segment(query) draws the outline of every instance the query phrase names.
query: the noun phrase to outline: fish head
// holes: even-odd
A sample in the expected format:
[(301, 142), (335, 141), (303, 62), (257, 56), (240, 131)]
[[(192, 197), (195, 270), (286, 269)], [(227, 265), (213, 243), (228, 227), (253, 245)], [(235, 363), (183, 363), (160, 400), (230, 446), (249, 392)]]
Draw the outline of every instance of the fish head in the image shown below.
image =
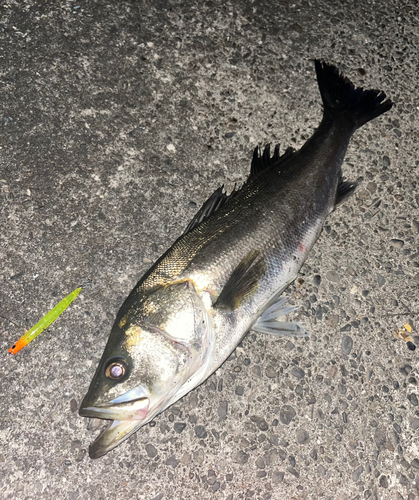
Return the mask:
[(198, 384), (210, 360), (212, 324), (200, 297), (191, 283), (183, 282), (169, 286), (159, 287), (145, 294), (136, 294), (134, 290), (122, 307), (113, 328), (104, 352), (90, 386), (87, 394), (82, 402), (79, 413), (83, 416), (112, 420), (108, 427), (89, 448), (89, 453), (92, 458), (100, 457), (115, 447)]

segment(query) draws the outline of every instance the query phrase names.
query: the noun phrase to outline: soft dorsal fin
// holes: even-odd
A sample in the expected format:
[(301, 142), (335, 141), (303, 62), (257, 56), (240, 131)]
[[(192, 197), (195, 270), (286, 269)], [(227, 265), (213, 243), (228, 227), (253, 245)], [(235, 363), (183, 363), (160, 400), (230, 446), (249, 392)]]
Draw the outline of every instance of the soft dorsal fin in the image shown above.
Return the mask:
[(258, 258), (260, 255), (260, 250), (252, 250), (245, 256), (232, 273), (221, 292), (215, 304), (216, 307), (234, 310), (251, 298), (259, 286), (259, 280), (266, 272), (267, 268), (266, 263), (264, 258)]
[(291, 147), (287, 148), (283, 155), (279, 155), (279, 147), (278, 143), (275, 147), (273, 157), (270, 156), (270, 144), (267, 144), (262, 154), (258, 145), (254, 151), (251, 165), (251, 169), (249, 179), (251, 179), (257, 175), (262, 171), (271, 167), (275, 165), (278, 166), (278, 164), (284, 160), (289, 158), (296, 151)]
[(214, 192), (202, 206), (188, 225), (184, 231), (183, 236), (191, 231), (200, 223), (205, 219), (209, 217), (236, 195), (238, 191), (234, 188), (232, 192), (228, 196), (223, 190), (225, 185), (223, 185)]

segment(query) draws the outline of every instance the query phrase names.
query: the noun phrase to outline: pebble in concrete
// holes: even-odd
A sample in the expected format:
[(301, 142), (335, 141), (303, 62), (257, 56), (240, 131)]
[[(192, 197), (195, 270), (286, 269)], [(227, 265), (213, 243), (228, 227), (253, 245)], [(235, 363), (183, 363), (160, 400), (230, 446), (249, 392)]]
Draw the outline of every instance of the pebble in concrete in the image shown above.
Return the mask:
[(218, 416), (220, 421), (225, 419), (227, 415), (228, 411), (228, 402), (226, 401), (224, 401), (220, 403), (218, 410)]
[(364, 469), (362, 465), (360, 465), (353, 471), (352, 476), (353, 481), (358, 481), (361, 475), (364, 471)]
[(303, 378), (305, 374), (304, 370), (299, 367), (295, 366), (293, 367), (292, 368), (290, 372), (291, 374), (292, 375), (298, 379), (302, 379)]
[(296, 436), (298, 443), (303, 444), (309, 441), (309, 434), (307, 431), (307, 430), (301, 428), (296, 431)]
[(180, 433), (185, 429), (186, 425), (187, 424), (178, 422), (174, 424), (174, 429), (177, 433), (181, 434)]
[(198, 425), (196, 426), (195, 427), (195, 433), (198, 438), (205, 439), (207, 436), (207, 432), (204, 425)]
[(153, 458), (157, 456), (157, 450), (153, 445), (149, 443), (145, 447), (147, 455), (151, 458)]
[(280, 413), (280, 419), (282, 423), (288, 425), (296, 415), (296, 412), (293, 407), (289, 406), (290, 405), (285, 405), (281, 408)]
[(342, 339), (341, 345), (342, 351), (344, 354), (348, 355), (351, 353), (353, 346), (353, 341), (352, 337), (348, 335), (344, 335)]

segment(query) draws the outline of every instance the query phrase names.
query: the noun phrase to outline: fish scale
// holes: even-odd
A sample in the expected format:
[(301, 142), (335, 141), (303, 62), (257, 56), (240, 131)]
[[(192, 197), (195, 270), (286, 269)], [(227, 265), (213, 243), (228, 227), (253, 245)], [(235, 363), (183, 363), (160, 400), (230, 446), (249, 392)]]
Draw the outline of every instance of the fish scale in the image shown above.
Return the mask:
[(328, 215), (355, 190), (356, 184), (342, 180), (341, 165), (352, 134), (366, 122), (389, 110), (392, 105), (382, 92), (357, 88), (332, 65), (316, 61), (316, 72), (324, 109), (323, 118), (318, 128), (298, 152), (288, 148), (281, 157), (277, 146), (271, 158), (269, 145), (262, 154), (255, 150), (249, 177), (241, 189), (226, 195), (221, 188), (216, 190), (198, 212), (185, 231), (142, 278), (121, 307), (88, 392), (80, 406), (80, 415), (113, 420), (108, 427), (89, 448), (90, 457), (96, 458), (108, 452), (211, 375), (230, 355), (250, 329), (278, 336), (286, 335), (305, 336), (305, 329), (297, 324), (280, 321), (280, 317), (294, 310), (280, 295), (295, 278), (317, 239)]

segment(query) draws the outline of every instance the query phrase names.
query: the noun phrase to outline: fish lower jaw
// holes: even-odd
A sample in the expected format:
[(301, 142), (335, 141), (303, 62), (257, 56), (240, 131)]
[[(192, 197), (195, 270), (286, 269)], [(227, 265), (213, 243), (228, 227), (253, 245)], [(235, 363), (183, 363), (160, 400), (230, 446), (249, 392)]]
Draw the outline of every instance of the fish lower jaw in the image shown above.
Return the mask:
[(128, 419), (112, 419), (109, 417), (100, 416), (98, 417), (88, 410), (96, 410), (96, 408), (93, 409), (85, 408), (86, 416), (101, 418), (106, 418), (110, 420), (107, 426), (89, 447), (89, 454), (90, 458), (95, 459), (103, 456), (129, 438), (130, 436), (152, 420), (152, 419), (163, 410), (159, 408), (150, 409), (144, 420)]
[(89, 447), (89, 454), (90, 458), (95, 459), (104, 455), (113, 449), (131, 436), (135, 432), (145, 424), (146, 422), (135, 420), (121, 421), (115, 420), (111, 420), (107, 426)]

